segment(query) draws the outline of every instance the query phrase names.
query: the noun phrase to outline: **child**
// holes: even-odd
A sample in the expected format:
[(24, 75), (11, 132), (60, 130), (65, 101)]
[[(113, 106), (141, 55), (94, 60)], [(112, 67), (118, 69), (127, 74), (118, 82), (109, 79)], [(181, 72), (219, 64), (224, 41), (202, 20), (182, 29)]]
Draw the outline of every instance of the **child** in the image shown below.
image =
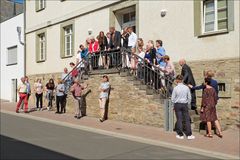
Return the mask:
[(108, 96), (109, 92), (110, 85), (109, 83), (109, 79), (107, 75), (104, 75), (102, 81), (101, 86), (100, 84), (99, 90), (101, 91), (99, 99), (100, 111), (100, 117), (99, 121), (102, 122), (105, 120), (105, 115), (106, 117), (105, 112), (106, 102), (108, 98), (109, 94)]

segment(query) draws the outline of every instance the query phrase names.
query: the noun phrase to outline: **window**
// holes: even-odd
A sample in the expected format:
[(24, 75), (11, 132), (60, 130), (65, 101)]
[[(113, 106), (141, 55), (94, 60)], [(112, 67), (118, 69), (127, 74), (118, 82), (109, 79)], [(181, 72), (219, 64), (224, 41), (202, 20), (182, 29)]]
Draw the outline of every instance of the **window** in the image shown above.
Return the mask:
[(225, 83), (218, 83), (218, 87), (219, 91), (225, 92), (226, 90), (226, 88)]
[(61, 54), (61, 58), (63, 58), (72, 57), (74, 54), (74, 22), (73, 20), (65, 22), (61, 26), (61, 36), (60, 40)]
[(227, 33), (234, 30), (234, 1), (232, 0), (194, 0), (193, 5), (194, 3), (194, 34), (195, 36), (204, 37), (204, 36), (218, 34)]
[(10, 65), (16, 65), (17, 63), (17, 46), (15, 46), (7, 48), (7, 66)]
[(36, 61), (38, 62), (42, 62), (46, 60), (46, 33), (45, 32), (37, 34), (36, 45)]
[(135, 21), (136, 19), (136, 15), (135, 11), (131, 11), (133, 12), (124, 13), (122, 16), (122, 29), (126, 27), (126, 26), (128, 27), (132, 26), (130, 27), (133, 27), (133, 31), (136, 32), (136, 21)]
[(36, 0), (35, 3), (36, 7), (36, 11), (40, 11), (44, 9), (45, 9), (46, 4), (46, 0)]
[(212, 32), (216, 31), (227, 30), (227, 0), (205, 0), (203, 3), (203, 33)]
[(72, 36), (72, 26), (70, 25), (71, 26), (64, 27), (64, 52), (66, 57), (69, 56), (73, 55), (72, 54), (72, 45), (73, 41)]

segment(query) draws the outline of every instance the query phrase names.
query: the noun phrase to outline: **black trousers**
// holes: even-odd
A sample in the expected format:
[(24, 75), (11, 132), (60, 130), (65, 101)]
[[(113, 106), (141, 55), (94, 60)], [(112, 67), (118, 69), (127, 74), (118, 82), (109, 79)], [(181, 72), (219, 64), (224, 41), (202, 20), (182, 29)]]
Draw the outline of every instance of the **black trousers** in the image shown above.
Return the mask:
[(42, 108), (43, 98), (42, 100), (43, 94), (44, 93), (38, 94), (36, 92), (36, 107), (39, 108), (39, 102), (40, 104), (40, 108)]
[[(183, 134), (184, 132), (186, 136), (191, 136), (192, 134), (190, 120), (190, 118), (188, 110), (188, 104), (182, 103), (175, 103), (174, 106), (176, 116), (177, 120), (177, 124), (176, 131), (178, 135), (183, 136)], [(186, 130), (183, 130), (183, 124), (183, 120), (186, 120), (184, 121), (186, 124), (185, 123)]]
[[(56, 100), (57, 110), (57, 112), (60, 112), (58, 111), (63, 112), (64, 108), (64, 95), (62, 96), (56, 96)], [(59, 110), (61, 109), (61, 111)], [(61, 108), (60, 107), (61, 105)]]
[(192, 96), (191, 105), (191, 110), (196, 110), (197, 109), (196, 104), (196, 94), (195, 90), (191, 90), (191, 98)]

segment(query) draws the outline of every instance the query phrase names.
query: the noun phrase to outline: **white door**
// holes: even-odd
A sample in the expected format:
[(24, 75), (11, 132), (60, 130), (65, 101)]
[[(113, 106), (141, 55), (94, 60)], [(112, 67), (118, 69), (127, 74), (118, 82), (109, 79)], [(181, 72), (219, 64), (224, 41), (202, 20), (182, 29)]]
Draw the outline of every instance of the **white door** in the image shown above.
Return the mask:
[(12, 94), (11, 98), (12, 96), (11, 101), (13, 102), (17, 102), (17, 79), (12, 79), (12, 92), (11, 92)]

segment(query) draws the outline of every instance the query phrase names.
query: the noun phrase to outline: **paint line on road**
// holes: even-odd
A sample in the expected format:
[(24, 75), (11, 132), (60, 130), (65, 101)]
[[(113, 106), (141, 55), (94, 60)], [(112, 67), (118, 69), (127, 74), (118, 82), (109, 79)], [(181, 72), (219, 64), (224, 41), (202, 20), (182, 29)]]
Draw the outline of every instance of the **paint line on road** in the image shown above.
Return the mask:
[(109, 131), (104, 130), (102, 129), (98, 129), (90, 127), (74, 124), (69, 123), (55, 120), (39, 117), (34, 116), (25, 114), (18, 114), (10, 111), (6, 111), (2, 110), (0, 112), (11, 115), (24, 118), (35, 120), (47, 123), (49, 123), (65, 127), (73, 128), (74, 129), (78, 129), (90, 132), (101, 134), (114, 137), (128, 140), (138, 142), (167, 148), (174, 149), (181, 151), (197, 154), (206, 156), (214, 158), (223, 159), (239, 159), (239, 157), (231, 155), (225, 154), (218, 152), (214, 152), (201, 149), (184, 146), (166, 142), (158, 141), (141, 137), (129, 135), (126, 134)]

